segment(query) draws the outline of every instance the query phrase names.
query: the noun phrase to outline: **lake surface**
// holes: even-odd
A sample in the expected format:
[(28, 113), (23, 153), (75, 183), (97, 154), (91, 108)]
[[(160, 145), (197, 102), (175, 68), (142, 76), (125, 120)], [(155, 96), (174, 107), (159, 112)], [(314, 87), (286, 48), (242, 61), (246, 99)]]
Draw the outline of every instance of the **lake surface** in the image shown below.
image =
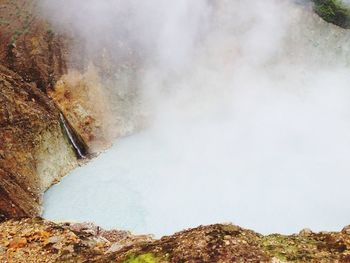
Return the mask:
[[(52, 220), (92, 221), (106, 228), (126, 229), (138, 233), (152, 233), (160, 236), (203, 224), (230, 222), (263, 233), (294, 233), (306, 227), (316, 230), (339, 230), (350, 223), (350, 67), (350, 32), (328, 24), (308, 9), (291, 1), (270, 0), (263, 3), (246, 1), (217, 1), (214, 12), (209, 15), (186, 1), (180, 9), (180, 15), (166, 16), (167, 26), (152, 33), (162, 33), (156, 54), (145, 60), (144, 67), (137, 77), (137, 89), (143, 106), (138, 110), (147, 116), (149, 125), (143, 131), (116, 141), (113, 147), (88, 164), (77, 169), (45, 194), (45, 217)], [(211, 23), (203, 29), (202, 15)], [(116, 91), (129, 87), (115, 84)], [(197, 22), (192, 19), (193, 15), (200, 15)], [(160, 6), (172, 13), (171, 8)]]
[[(59, 184), (51, 188), (45, 195), (45, 212), (44, 217), (53, 220), (92, 221), (106, 228), (127, 229), (137, 233), (152, 233), (159, 236), (202, 224), (230, 222), (264, 233), (280, 232), (285, 233), (292, 233), (308, 226), (314, 230), (338, 230), (350, 222), (350, 213), (347, 202), (350, 198), (350, 191), (348, 191), (350, 166), (349, 155), (342, 155), (350, 151), (339, 144), (335, 144), (315, 131), (302, 135), (296, 131), (295, 137), (284, 138), (283, 129), (273, 134), (282, 133), (280, 137), (271, 139), (270, 135), (264, 134), (257, 142), (253, 137), (234, 134), (229, 122), (223, 121), (211, 125), (212, 131), (201, 134), (200, 130), (205, 128), (208, 124), (197, 124), (182, 131), (172, 128), (177, 134), (170, 133), (165, 136), (155, 136), (150, 130), (120, 140), (109, 150), (88, 164), (75, 170)], [(349, 134), (334, 134), (347, 139), (345, 146), (349, 146)], [(279, 140), (283, 141), (280, 148), (275, 144), (275, 150), (270, 144)], [(173, 140), (173, 136), (180, 136), (185, 139), (181, 142)]]

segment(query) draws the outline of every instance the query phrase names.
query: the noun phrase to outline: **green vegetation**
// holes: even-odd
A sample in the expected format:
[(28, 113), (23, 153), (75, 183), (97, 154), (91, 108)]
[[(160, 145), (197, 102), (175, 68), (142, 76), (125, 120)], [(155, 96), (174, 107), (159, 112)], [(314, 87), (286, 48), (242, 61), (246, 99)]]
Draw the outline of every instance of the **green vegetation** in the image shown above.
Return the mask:
[(0, 25), (10, 25), (10, 22), (6, 20), (0, 19)]
[(313, 239), (296, 236), (288, 236), (290, 237), (275, 234), (275, 235), (266, 236), (262, 238), (262, 247), (271, 257), (275, 257), (283, 261), (300, 262), (307, 262), (313, 259), (317, 258), (315, 254), (309, 251), (317, 251), (317, 243)]
[(343, 239), (343, 237), (337, 233), (333, 233), (329, 232), (324, 234), (311, 234), (306, 236), (300, 235), (285, 236), (276, 234), (262, 237), (260, 243), (261, 248), (271, 257), (277, 258), (280, 260), (290, 262), (336, 262), (339, 258), (344, 259), (339, 262), (349, 262), (348, 252), (349, 253), (347, 245), (348, 241)]
[(30, 1), (30, 3), (25, 4), (29, 7), (24, 7), (20, 5), (18, 1), (10, 1), (5, 5), (0, 8), (1, 9), (6, 8), (6, 12), (1, 12), (0, 21), (0, 26), (7, 26), (13, 32), (11, 38), (10, 42), (8, 45), (9, 47), (13, 46), (20, 37), (29, 33), (31, 28), (32, 21), (34, 20), (33, 12), (34, 8), (34, 1)]
[(146, 253), (148, 254), (144, 254), (136, 256), (134, 255), (132, 256), (127, 260), (122, 263), (157, 263), (160, 261), (151, 253)]
[(22, 35), (27, 33), (28, 31), (28, 29), (23, 29), (19, 30), (15, 30), (14, 34), (12, 36), (10, 45), (11, 45), (15, 44), (18, 38)]
[(332, 23), (341, 27), (349, 29), (350, 27), (350, 8), (345, 5), (341, 0), (313, 0), (315, 4), (314, 9), (316, 13), (326, 21)]

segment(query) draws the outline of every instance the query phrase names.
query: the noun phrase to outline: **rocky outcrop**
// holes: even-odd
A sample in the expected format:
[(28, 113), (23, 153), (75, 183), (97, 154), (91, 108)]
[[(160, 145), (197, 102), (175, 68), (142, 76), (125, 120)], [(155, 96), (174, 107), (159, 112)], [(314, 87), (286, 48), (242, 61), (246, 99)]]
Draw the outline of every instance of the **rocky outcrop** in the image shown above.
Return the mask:
[[(75, 133), (85, 151), (95, 152), (105, 149), (110, 143), (110, 133), (108, 125), (111, 121), (106, 120), (109, 110), (106, 103), (107, 97), (103, 92), (98, 74), (90, 67), (86, 70), (88, 62), (68, 58), (73, 56), (70, 52), (71, 47), (78, 44), (73, 41), (71, 36), (56, 33), (49, 23), (42, 19), (42, 15), (37, 0), (18, 0), (14, 1), (8, 0), (0, 0), (0, 58), (1, 64), (21, 76), (25, 82), (35, 85), (38, 89), (51, 96)], [(84, 57), (82, 51), (75, 50), (78, 54), (73, 57)], [(72, 70), (68, 71), (68, 62)]]
[(66, 48), (67, 44), (67, 38), (54, 33), (49, 24), (41, 19), (39, 10), (37, 6), (38, 1), (34, 0), (0, 0), (0, 58), (1, 64), (20, 75), (28, 83), (34, 82), (38, 88), (44, 91), (53, 87), (56, 82), (67, 70), (66, 62), (68, 53)]
[(55, 106), (48, 98), (46, 93), (66, 71), (66, 59), (65, 38), (53, 33), (49, 24), (39, 18), (39, 13), (36, 0), (27, 1), (21, 0), (12, 1), (8, 0), (0, 0), (0, 155), (0, 220), (8, 218), (28, 216), (38, 216), (41, 212), (42, 193), (77, 165), (76, 156), (66, 135), (59, 112)]
[(41, 211), (40, 207), (43, 192), (77, 165), (76, 156), (61, 126), (59, 112), (45, 94), (36, 88), (35, 84), (29, 85), (18, 75), (0, 65), (0, 181), (0, 215), (1, 219), (25, 216), (38, 216)]
[[(97, 96), (93, 91), (89, 91), (90, 100), (86, 97), (67, 97), (67, 92), (63, 92), (64, 96), (60, 99), (61, 89), (53, 89), (60, 86), (60, 82), (56, 85), (57, 81), (67, 74), (68, 38), (54, 33), (49, 24), (40, 18), (40, 10), (37, 5), (39, 1), (33, 0), (28, 1), (20, 0), (13, 1), (7, 0), (0, 0), (0, 220), (17, 217), (40, 215), (42, 195), (53, 183), (57, 182), (73, 168), (77, 166), (77, 156), (81, 157), (87, 153), (87, 147), (82, 139), (88, 138), (87, 142), (91, 145), (94, 134), (102, 134), (101, 129), (96, 129), (92, 135), (86, 132), (100, 125), (101, 115), (92, 115), (97, 111), (89, 111), (90, 108), (97, 109), (96, 104), (107, 105), (96, 100)], [(78, 113), (84, 113), (73, 118), (77, 104), (79, 106)], [(46, 94), (51, 93), (55, 99), (60, 98), (53, 102)], [(63, 106), (73, 104), (73, 108)], [(80, 92), (86, 94), (87, 88)], [(80, 103), (85, 100), (91, 104)], [(94, 105), (89, 108), (85, 105)]]
[(117, 262), (130, 263), (185, 262), (310, 262), (350, 262), (350, 237), (348, 228), (344, 228), (342, 232), (328, 232), (314, 233), (310, 230), (303, 230), (298, 234), (289, 236), (279, 235), (273, 235), (263, 236), (253, 231), (244, 229), (234, 225), (210, 225), (187, 230), (156, 240), (149, 236), (133, 236), (129, 232), (113, 230), (107, 231), (91, 224), (56, 224), (37, 218), (17, 221), (13, 220), (0, 224), (0, 262), (23, 262), (24, 257), (26, 262)]
[(10, 221), (0, 224), (0, 262), (70, 262), (104, 262), (104, 257), (115, 249), (123, 247), (140, 242), (148, 242), (152, 240), (149, 236), (133, 236), (129, 233), (124, 231), (107, 231), (89, 224), (56, 224), (37, 218), (32, 219), (26, 219), (19, 221)]
[(350, 27), (350, 6), (346, 4), (341, 0), (313, 0), (314, 4), (314, 9), (316, 13), (326, 21), (347, 29), (349, 29)]
[(92, 153), (98, 152), (109, 146), (112, 140), (112, 130), (113, 126), (109, 125), (112, 119), (109, 107), (108, 98), (98, 74), (92, 64), (84, 74), (74, 70), (69, 71), (69, 73), (64, 75), (56, 84), (54, 88), (47, 93), (49, 95), (67, 119), (75, 133), (79, 135), (80, 140), (87, 152)]

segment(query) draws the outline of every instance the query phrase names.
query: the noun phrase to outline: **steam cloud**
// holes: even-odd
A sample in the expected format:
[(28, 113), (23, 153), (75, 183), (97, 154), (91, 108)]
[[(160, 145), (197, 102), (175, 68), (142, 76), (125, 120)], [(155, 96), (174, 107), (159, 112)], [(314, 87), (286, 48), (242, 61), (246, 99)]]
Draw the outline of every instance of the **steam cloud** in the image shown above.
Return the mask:
[[(228, 0), (215, 1), (197, 0), (164, 1), (160, 0), (136, 1), (107, 0), (71, 1), (42, 0), (43, 8), (58, 29), (65, 31), (70, 30), (81, 38), (93, 60), (95, 54), (107, 49), (114, 64), (121, 65), (136, 55), (138, 63), (135, 75), (140, 111), (148, 117), (149, 125), (145, 130), (116, 144), (114, 148), (88, 166), (81, 168), (63, 181), (63, 185), (48, 191), (46, 202), (46, 216), (55, 219), (74, 219), (93, 220), (105, 226), (130, 228), (135, 231), (162, 234), (201, 224), (229, 221), (264, 232), (292, 232), (307, 226), (317, 229), (336, 229), (349, 223), (350, 215), (346, 202), (350, 196), (348, 189), (350, 166), (350, 77), (348, 65), (350, 57), (349, 43), (350, 34), (346, 31), (326, 23), (311, 12), (311, 6), (305, 1), (268, 0), (264, 1)], [(129, 90), (129, 86), (114, 85), (114, 89)], [(83, 192), (88, 193), (81, 197), (76, 195)]]

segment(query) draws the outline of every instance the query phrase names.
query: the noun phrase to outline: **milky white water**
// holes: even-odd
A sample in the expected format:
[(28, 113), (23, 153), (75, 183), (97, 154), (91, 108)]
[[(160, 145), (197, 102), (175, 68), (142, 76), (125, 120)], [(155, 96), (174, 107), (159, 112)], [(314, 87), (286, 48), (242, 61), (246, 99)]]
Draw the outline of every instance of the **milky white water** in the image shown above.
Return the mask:
[[(76, 170), (48, 192), (45, 201), (45, 216), (50, 219), (65, 220), (93, 221), (104, 227), (127, 229), (140, 233), (169, 234), (178, 230), (203, 224), (222, 222), (231, 222), (266, 233), (275, 232), (292, 233), (304, 227), (310, 227), (315, 230), (336, 230), (349, 223), (350, 217), (348, 202), (350, 195), (349, 186), (350, 156), (343, 153), (349, 153), (350, 139), (350, 105), (347, 114), (342, 122), (336, 123), (338, 117), (337, 110), (330, 105), (321, 101), (317, 101), (313, 111), (305, 112), (305, 106), (302, 98), (295, 98), (293, 104), (283, 105), (283, 101), (278, 101), (279, 112), (272, 116), (278, 119), (270, 119), (272, 113), (277, 105), (263, 105), (252, 119), (232, 121), (231, 117), (219, 114), (205, 120), (194, 120), (184, 129), (180, 126), (170, 125), (155, 136), (153, 131), (146, 131), (121, 140), (111, 149), (87, 165)], [(280, 122), (280, 128), (272, 127), (276, 122)], [(173, 139), (178, 136), (182, 138), (181, 143)], [(277, 137), (273, 138), (268, 134), (272, 132)], [(305, 129), (298, 127), (301, 121)], [(290, 123), (290, 118), (296, 121)]]
[[(168, 112), (166, 125), (157, 126), (118, 141), (114, 147), (87, 165), (78, 169), (47, 193), (45, 205), (45, 216), (50, 219), (65, 220), (93, 221), (104, 227), (127, 229), (140, 233), (168, 234), (181, 229), (209, 223), (232, 222), (264, 233), (277, 232), (292, 233), (306, 226), (316, 230), (336, 230), (349, 223), (350, 215), (347, 202), (350, 197), (349, 185), (350, 157), (350, 94), (347, 86), (323, 88), (320, 84), (316, 97), (309, 89), (310, 94), (284, 92), (265, 102), (271, 91), (265, 87), (253, 94), (241, 92), (240, 96), (241, 104), (236, 100), (236, 115), (227, 114), (220, 108), (210, 109), (211, 115), (204, 109), (205, 115), (182, 116), (181, 121)], [(345, 71), (338, 78), (350, 79)], [(255, 80), (261, 84), (264, 80)], [(254, 105), (254, 112), (249, 105)]]
[[(255, 9), (245, 1), (225, 1), (212, 29), (201, 41), (201, 45), (187, 54), (185, 62), (169, 57), (172, 53), (164, 53), (158, 64), (145, 69), (139, 82), (144, 103), (142, 110), (149, 115), (149, 126), (142, 131), (118, 140), (113, 147), (88, 164), (75, 170), (58, 185), (51, 188), (45, 196), (45, 217), (53, 220), (90, 221), (107, 228), (127, 229), (139, 233), (152, 233), (160, 236), (203, 224), (230, 222), (264, 233), (278, 232), (292, 233), (306, 227), (316, 230), (337, 230), (350, 223), (350, 190), (350, 68), (349, 32), (325, 23), (311, 13), (293, 5), (280, 5), (278, 1), (268, 0), (263, 7), (270, 3), (275, 12), (261, 13), (259, 4), (254, 4)], [(240, 10), (246, 10), (247, 15), (241, 15)]]

